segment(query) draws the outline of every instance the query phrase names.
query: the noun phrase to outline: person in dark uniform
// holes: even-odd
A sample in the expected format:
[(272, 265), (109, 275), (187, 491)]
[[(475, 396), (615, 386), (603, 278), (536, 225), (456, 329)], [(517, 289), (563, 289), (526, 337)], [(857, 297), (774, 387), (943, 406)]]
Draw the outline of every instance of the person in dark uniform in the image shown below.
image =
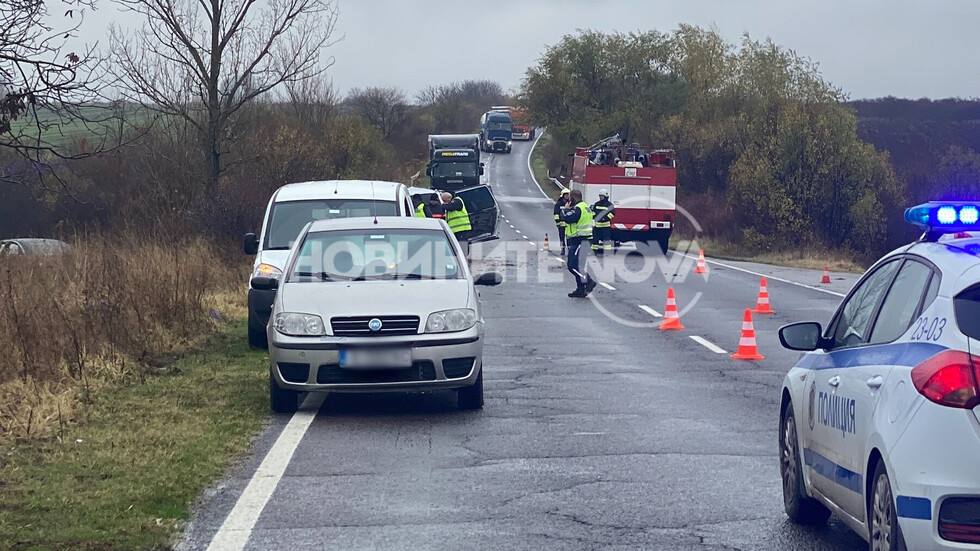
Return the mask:
[(605, 251), (612, 252), (611, 227), (611, 223), (615, 213), (615, 208), (609, 198), (609, 191), (602, 188), (599, 192), (599, 200), (591, 206), (594, 217), (594, 227), (592, 243), (591, 247), (596, 255), (603, 255)]
[(570, 190), (567, 188), (563, 188), (559, 198), (556, 202), (554, 208), (554, 217), (558, 232), (558, 237), (561, 247), (560, 254), (564, 256), (566, 253), (566, 223), (561, 220), (561, 210), (568, 204)]

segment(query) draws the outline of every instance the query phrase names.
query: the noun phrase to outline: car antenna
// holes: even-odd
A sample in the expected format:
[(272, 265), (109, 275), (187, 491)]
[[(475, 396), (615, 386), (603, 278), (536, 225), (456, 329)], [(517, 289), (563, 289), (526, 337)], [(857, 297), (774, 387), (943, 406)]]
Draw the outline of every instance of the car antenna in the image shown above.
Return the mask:
[(378, 224), (377, 211), (377, 201), (375, 191), (375, 183), (372, 179), (371, 183), (372, 195), (372, 204), (374, 216), (374, 221), (372, 222), (376, 225)]
[(339, 184), (339, 180), (335, 180), (335, 187), (334, 194), (338, 194)]

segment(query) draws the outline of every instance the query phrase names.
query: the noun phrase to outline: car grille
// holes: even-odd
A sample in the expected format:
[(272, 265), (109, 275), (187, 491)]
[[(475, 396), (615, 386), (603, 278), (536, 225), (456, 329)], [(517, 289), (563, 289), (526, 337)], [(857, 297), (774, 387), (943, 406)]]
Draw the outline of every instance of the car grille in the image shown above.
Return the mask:
[(310, 364), (294, 363), (277, 363), (278, 367), (283, 379), (288, 382), (295, 383), (305, 383), (308, 381)]
[(459, 358), (447, 359), (442, 361), (443, 371), (447, 379), (463, 378), (469, 375), (473, 367), (475, 359), (474, 357), (469, 357), (465, 358)]
[(941, 538), (951, 541), (967, 543), (980, 543), (980, 498), (955, 497), (944, 500), (940, 508), (939, 517), (939, 533)]
[(317, 384), (357, 384), (432, 381), (436, 380), (436, 373), (434, 363), (430, 361), (415, 361), (411, 368), (378, 370), (364, 369), (344, 369), (336, 364), (326, 364), (319, 367), (317, 374)]
[[(331, 318), (331, 327), (334, 336), (360, 337), (413, 335), (418, 333), (420, 318), (416, 316), (363, 316), (361, 317), (337, 317)], [(383, 322), (380, 331), (372, 331), (369, 327), (369, 321), (376, 318)]]

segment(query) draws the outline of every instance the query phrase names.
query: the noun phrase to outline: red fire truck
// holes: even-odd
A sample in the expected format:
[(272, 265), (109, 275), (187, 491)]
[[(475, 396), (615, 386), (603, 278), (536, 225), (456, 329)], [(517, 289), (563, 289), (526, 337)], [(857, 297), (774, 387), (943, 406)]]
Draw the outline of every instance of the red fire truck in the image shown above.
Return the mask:
[(615, 214), (612, 224), (612, 239), (618, 242), (656, 242), (665, 253), (675, 222), (676, 163), (674, 150), (655, 150), (635, 144), (623, 144), (618, 135), (603, 140), (589, 148), (576, 148), (573, 160), (571, 183), (572, 189), (581, 189), (585, 201), (591, 205), (598, 200), (599, 190), (606, 189), (615, 208)]
[(512, 140), (533, 140), (535, 136), (535, 130), (533, 126), (527, 122), (526, 111), (522, 108), (507, 106), (493, 106), (490, 110), (509, 113), (512, 119)]

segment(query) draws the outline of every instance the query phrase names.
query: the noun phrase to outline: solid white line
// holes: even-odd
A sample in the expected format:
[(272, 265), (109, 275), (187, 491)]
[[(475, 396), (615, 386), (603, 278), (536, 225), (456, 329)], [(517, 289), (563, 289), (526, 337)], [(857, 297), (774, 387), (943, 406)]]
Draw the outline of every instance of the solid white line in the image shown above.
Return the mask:
[(726, 354), (727, 352), (709, 341), (699, 336), (691, 335), (690, 338), (696, 342), (697, 342), (716, 354)]
[(616, 290), (616, 288), (604, 282), (599, 282), (598, 284), (609, 290), (614, 291)]
[[(737, 271), (761, 277), (766, 277), (767, 279), (817, 291), (840, 297), (845, 297), (845, 294), (818, 287), (778, 277), (757, 272), (727, 264), (714, 260), (706, 260), (707, 263), (720, 266)], [(697, 259), (696, 256), (679, 253), (683, 256), (690, 258)]]
[(531, 161), (535, 147), (537, 146), (539, 140), (543, 137), (545, 130), (541, 129), (531, 147), (527, 157), (527, 165), (528, 173), (531, 177), (532, 180), (538, 188), (540, 192), (546, 199), (551, 200), (551, 199), (543, 190), (540, 184), (537, 180), (535, 176), (531, 165)]
[(638, 307), (651, 315), (655, 317), (663, 317), (663, 315), (649, 307), (644, 305), (638, 305)]
[(295, 412), (259, 466), (233, 508), (208, 546), (208, 551), (240, 551), (244, 548), (259, 517), (278, 484), (297, 447), (306, 431), (314, 419), (325, 397), (324, 393), (311, 393), (304, 402), (302, 411)]

